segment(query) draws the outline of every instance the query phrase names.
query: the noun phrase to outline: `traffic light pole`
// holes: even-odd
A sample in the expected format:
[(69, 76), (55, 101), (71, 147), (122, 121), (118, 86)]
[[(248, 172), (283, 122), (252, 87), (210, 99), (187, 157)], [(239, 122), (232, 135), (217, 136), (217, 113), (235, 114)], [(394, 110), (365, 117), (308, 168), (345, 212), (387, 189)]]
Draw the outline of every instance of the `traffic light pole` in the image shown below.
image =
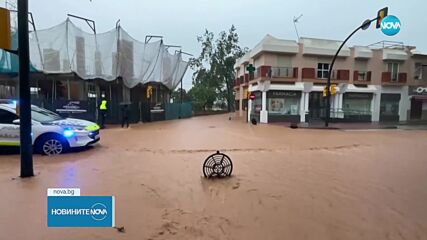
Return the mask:
[(364, 22), (347, 37), (342, 43), (338, 49), (331, 62), (328, 74), (327, 84), (326, 109), (325, 123), (325, 127), (329, 127), (330, 118), (331, 104), (330, 100), (331, 94), (330, 88), (331, 86), (331, 77), (334, 65), (337, 57), (343, 47), (346, 43), (355, 33), (361, 29), (365, 30), (369, 27), (372, 22), (377, 20), (379, 18), (374, 18), (376, 19), (369, 20), (369, 19)]
[(29, 49), (29, 39), (28, 16), (28, 0), (18, 0), (18, 43), (19, 65), (19, 96), (20, 118), (20, 144), (21, 166), (21, 171), (20, 176), (23, 178), (34, 176), (32, 155), (31, 116), (31, 99), (29, 79), (30, 62)]

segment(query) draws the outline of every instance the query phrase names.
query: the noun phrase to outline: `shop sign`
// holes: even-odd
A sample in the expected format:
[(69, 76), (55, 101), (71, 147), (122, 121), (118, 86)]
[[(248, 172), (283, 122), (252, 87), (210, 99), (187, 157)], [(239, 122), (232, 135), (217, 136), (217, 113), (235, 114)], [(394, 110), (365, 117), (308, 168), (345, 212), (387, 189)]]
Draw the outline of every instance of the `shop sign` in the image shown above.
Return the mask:
[(56, 105), (56, 112), (63, 113), (86, 113), (88, 108), (88, 103), (85, 101), (65, 101), (57, 100)]
[(419, 87), (415, 86), (410, 86), (409, 89), (409, 95), (427, 95), (427, 87), (417, 86)]
[(291, 97), (299, 97), (301, 96), (301, 92), (297, 91), (269, 91), (268, 93), (268, 97), (270, 98), (274, 98)]
[(345, 93), (344, 96), (345, 98), (362, 99), (368, 99), (372, 98), (372, 94), (370, 93)]

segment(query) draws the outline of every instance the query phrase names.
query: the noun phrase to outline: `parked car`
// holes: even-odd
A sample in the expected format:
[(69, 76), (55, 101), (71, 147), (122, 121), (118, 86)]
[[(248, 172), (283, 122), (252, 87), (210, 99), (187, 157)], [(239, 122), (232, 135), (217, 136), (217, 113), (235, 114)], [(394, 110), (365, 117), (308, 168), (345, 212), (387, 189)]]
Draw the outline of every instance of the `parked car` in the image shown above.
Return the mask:
[[(100, 140), (99, 126), (95, 123), (85, 120), (70, 118), (64, 118), (57, 114), (46, 109), (31, 105), (32, 121), (32, 140), (35, 152), (47, 155), (54, 155), (63, 153), (72, 148), (88, 146), (94, 144)], [(20, 121), (16, 110), (17, 106), (16, 101), (4, 100), (0, 102), (0, 146), (20, 146), (20, 129), (19, 125)]]

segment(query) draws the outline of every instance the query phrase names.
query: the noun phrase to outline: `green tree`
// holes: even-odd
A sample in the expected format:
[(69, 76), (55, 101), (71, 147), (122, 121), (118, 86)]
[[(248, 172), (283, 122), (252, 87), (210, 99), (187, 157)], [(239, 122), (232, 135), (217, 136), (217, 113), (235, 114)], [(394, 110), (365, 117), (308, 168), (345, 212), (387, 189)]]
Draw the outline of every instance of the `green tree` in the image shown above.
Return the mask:
[(211, 107), (215, 101), (226, 101), (228, 111), (232, 111), (234, 101), (233, 90), (233, 85), (235, 73), (234, 68), (237, 59), (243, 56), (248, 51), (247, 48), (242, 49), (238, 44), (239, 42), (239, 38), (235, 27), (232, 25), (228, 32), (222, 31), (216, 41), (214, 34), (206, 29), (204, 34), (198, 37), (198, 42), (201, 43), (202, 50), (199, 57), (191, 59), (190, 66), (194, 71), (193, 78), (193, 88), (190, 92), (195, 106), (198, 105), (204, 110)]
[[(181, 88), (179, 88), (172, 92), (171, 97), (172, 98), (174, 103), (180, 103), (181, 99)], [(188, 92), (184, 89), (182, 89), (182, 101), (185, 102), (189, 102), (191, 101), (191, 97)]]
[(200, 111), (204, 111), (210, 109), (213, 105), (217, 97), (216, 87), (212, 85), (215, 83), (212, 79), (209, 72), (205, 69), (201, 69), (193, 80), (193, 86), (191, 90), (190, 88), (189, 94), (193, 101), (193, 106), (195, 110)]

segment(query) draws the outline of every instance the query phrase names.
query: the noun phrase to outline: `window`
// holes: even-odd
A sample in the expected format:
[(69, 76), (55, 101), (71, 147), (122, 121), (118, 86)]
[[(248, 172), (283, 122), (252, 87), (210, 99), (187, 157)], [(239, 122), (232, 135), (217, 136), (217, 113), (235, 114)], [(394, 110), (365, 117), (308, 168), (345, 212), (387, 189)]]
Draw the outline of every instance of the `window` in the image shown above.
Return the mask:
[(399, 67), (399, 63), (388, 63), (388, 71), (391, 72), (391, 80), (393, 81), (397, 81), (398, 79)]
[(421, 63), (416, 63), (415, 66), (415, 73), (414, 75), (416, 80), (422, 80), (423, 76), (423, 64)]
[(42, 90), (40, 88), (34, 87), (30, 87), (30, 92), (32, 95), (36, 95)]
[(271, 98), (269, 99), (268, 100), (268, 108), (269, 114), (276, 115), (299, 115), (299, 103), (300, 99), (298, 98)]
[(367, 115), (371, 115), (371, 110), (372, 94), (356, 93), (345, 93), (343, 97), (343, 110), (347, 116)]
[(13, 124), (13, 121), (19, 118), (18, 117), (16, 114), (15, 114), (11, 112), (1, 109), (0, 110), (0, 124)]
[(367, 72), (358, 72), (358, 80), (363, 81), (365, 81), (367, 77)]
[(329, 68), (329, 64), (327, 63), (318, 63), (317, 76), (318, 79), (326, 79), (328, 78)]
[(355, 61), (355, 65), (354, 67), (357, 72), (357, 79), (354, 80), (365, 81), (367, 80), (368, 63), (368, 60), (364, 59), (356, 59)]
[(32, 106), (31, 109), (32, 119), (41, 123), (46, 123), (62, 119), (62, 117), (57, 114), (52, 112), (45, 109), (40, 108), (35, 106)]

